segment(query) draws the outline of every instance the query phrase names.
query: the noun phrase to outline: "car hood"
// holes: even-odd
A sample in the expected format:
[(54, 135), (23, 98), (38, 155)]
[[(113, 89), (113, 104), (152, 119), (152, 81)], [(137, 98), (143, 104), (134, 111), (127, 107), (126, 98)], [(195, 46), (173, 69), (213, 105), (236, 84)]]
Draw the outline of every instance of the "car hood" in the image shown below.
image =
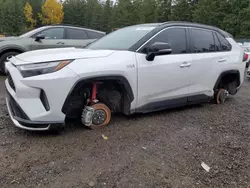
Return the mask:
[(17, 37), (2, 37), (1, 39), (0, 37), (0, 42), (5, 41), (17, 40), (21, 38)]
[(99, 58), (106, 57), (112, 54), (115, 51), (109, 50), (91, 50), (87, 49), (67, 48), (57, 48), (59, 49), (54, 48), (56, 49), (38, 50), (23, 53), (19, 55), (16, 56), (10, 60), (13, 64), (18, 65), (33, 63), (49, 62), (54, 61), (63, 60), (78, 59), (82, 59)]

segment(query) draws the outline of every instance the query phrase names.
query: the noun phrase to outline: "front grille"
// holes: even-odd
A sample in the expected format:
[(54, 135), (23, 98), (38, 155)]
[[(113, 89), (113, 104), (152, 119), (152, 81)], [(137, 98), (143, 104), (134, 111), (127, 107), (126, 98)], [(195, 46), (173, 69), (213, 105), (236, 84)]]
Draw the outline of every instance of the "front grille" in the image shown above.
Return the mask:
[(14, 116), (18, 117), (22, 119), (29, 120), (28, 116), (27, 116), (16, 102), (12, 96), (7, 92), (7, 95), (9, 103), (10, 109), (13, 115)]
[(15, 91), (16, 90), (15, 85), (12, 78), (10, 74), (7, 75), (7, 76), (10, 87)]

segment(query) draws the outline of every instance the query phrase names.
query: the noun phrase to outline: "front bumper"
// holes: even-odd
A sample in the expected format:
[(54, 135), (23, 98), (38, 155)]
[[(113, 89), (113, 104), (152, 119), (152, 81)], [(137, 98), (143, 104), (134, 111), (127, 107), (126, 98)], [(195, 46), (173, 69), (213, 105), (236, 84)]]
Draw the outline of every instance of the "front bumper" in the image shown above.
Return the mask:
[(27, 119), (23, 119), (20, 117), (18, 117), (18, 112), (20, 113), (24, 113), (18, 105), (14, 105), (15, 103), (11, 97), (11, 96), (8, 95), (8, 97), (6, 97), (6, 103), (9, 115), (12, 121), (16, 127), (26, 130), (37, 131), (46, 131), (51, 129), (51, 126), (56, 125), (56, 126), (60, 123), (44, 122), (39, 122), (31, 121)]
[(65, 120), (65, 115), (62, 111), (62, 107), (70, 90), (72, 86), (76, 81), (78, 77), (76, 74), (69, 69), (65, 68), (55, 73), (27, 78), (23, 78), (22, 76), (15, 66), (9, 62), (5, 65), (8, 71), (8, 77), (5, 82), (7, 93), (6, 103), (10, 117), (14, 124), (19, 128), (27, 130), (38, 131), (45, 131), (51, 129), (62, 126)]

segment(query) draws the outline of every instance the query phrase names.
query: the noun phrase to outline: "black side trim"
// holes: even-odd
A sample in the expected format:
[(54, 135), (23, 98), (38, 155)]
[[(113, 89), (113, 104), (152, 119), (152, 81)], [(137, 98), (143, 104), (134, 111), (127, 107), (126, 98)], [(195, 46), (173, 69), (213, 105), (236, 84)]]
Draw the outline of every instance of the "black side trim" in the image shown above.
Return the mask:
[(85, 84), (88, 83), (102, 81), (115, 80), (124, 85), (125, 88), (127, 92), (130, 104), (134, 99), (134, 95), (131, 87), (128, 81), (125, 77), (118, 75), (113, 75), (111, 76), (104, 76), (88, 78), (84, 78), (77, 81), (71, 89), (64, 103), (62, 110), (63, 113), (66, 114), (67, 109), (69, 105), (71, 98), (72, 95)]
[(210, 101), (211, 99), (212, 98), (206, 95), (202, 94), (200, 95), (198, 95), (186, 97), (174, 99), (157, 102), (147, 104), (135, 110), (137, 114), (138, 113), (146, 113), (163, 110), (166, 109), (170, 109), (184, 106), (196, 104), (205, 103)]
[(237, 74), (238, 78), (238, 81), (237, 86), (240, 86), (240, 72), (237, 70), (228, 70), (230, 71), (225, 71), (221, 73), (216, 82), (214, 88), (215, 91), (218, 87), (222, 78), (226, 75), (231, 74)]

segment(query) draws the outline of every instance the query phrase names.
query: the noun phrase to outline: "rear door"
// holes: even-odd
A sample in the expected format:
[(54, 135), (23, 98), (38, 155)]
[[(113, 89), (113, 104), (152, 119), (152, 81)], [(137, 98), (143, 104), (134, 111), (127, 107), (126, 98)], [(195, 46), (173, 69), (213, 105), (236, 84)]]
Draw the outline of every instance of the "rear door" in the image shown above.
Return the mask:
[(192, 65), (190, 68), (190, 91), (192, 95), (197, 96), (213, 96), (213, 88), (221, 70), (223, 70), (223, 66), (226, 66), (230, 49), (230, 44), (224, 39), (223, 42), (227, 42), (223, 46), (219, 40), (217, 35), (220, 35), (223, 39), (224, 37), (220, 34), (212, 30), (205, 29), (199, 28), (189, 28), (189, 30), (191, 41)]
[(65, 46), (70, 47), (74, 47), (83, 48), (87, 46), (87, 45), (93, 41), (92, 39), (89, 39), (87, 32), (83, 29), (71, 28), (67, 28), (66, 31), (66, 40), (67, 38), (65, 45)]
[[(32, 43), (31, 44), (31, 49), (34, 50), (40, 49), (57, 48), (61, 48), (65, 47), (65, 29), (62, 27), (54, 27), (52, 28), (46, 29), (38, 33), (32, 37), (33, 39)], [(35, 41), (36, 36), (41, 34), (45, 35), (45, 39), (41, 39), (40, 41)]]

